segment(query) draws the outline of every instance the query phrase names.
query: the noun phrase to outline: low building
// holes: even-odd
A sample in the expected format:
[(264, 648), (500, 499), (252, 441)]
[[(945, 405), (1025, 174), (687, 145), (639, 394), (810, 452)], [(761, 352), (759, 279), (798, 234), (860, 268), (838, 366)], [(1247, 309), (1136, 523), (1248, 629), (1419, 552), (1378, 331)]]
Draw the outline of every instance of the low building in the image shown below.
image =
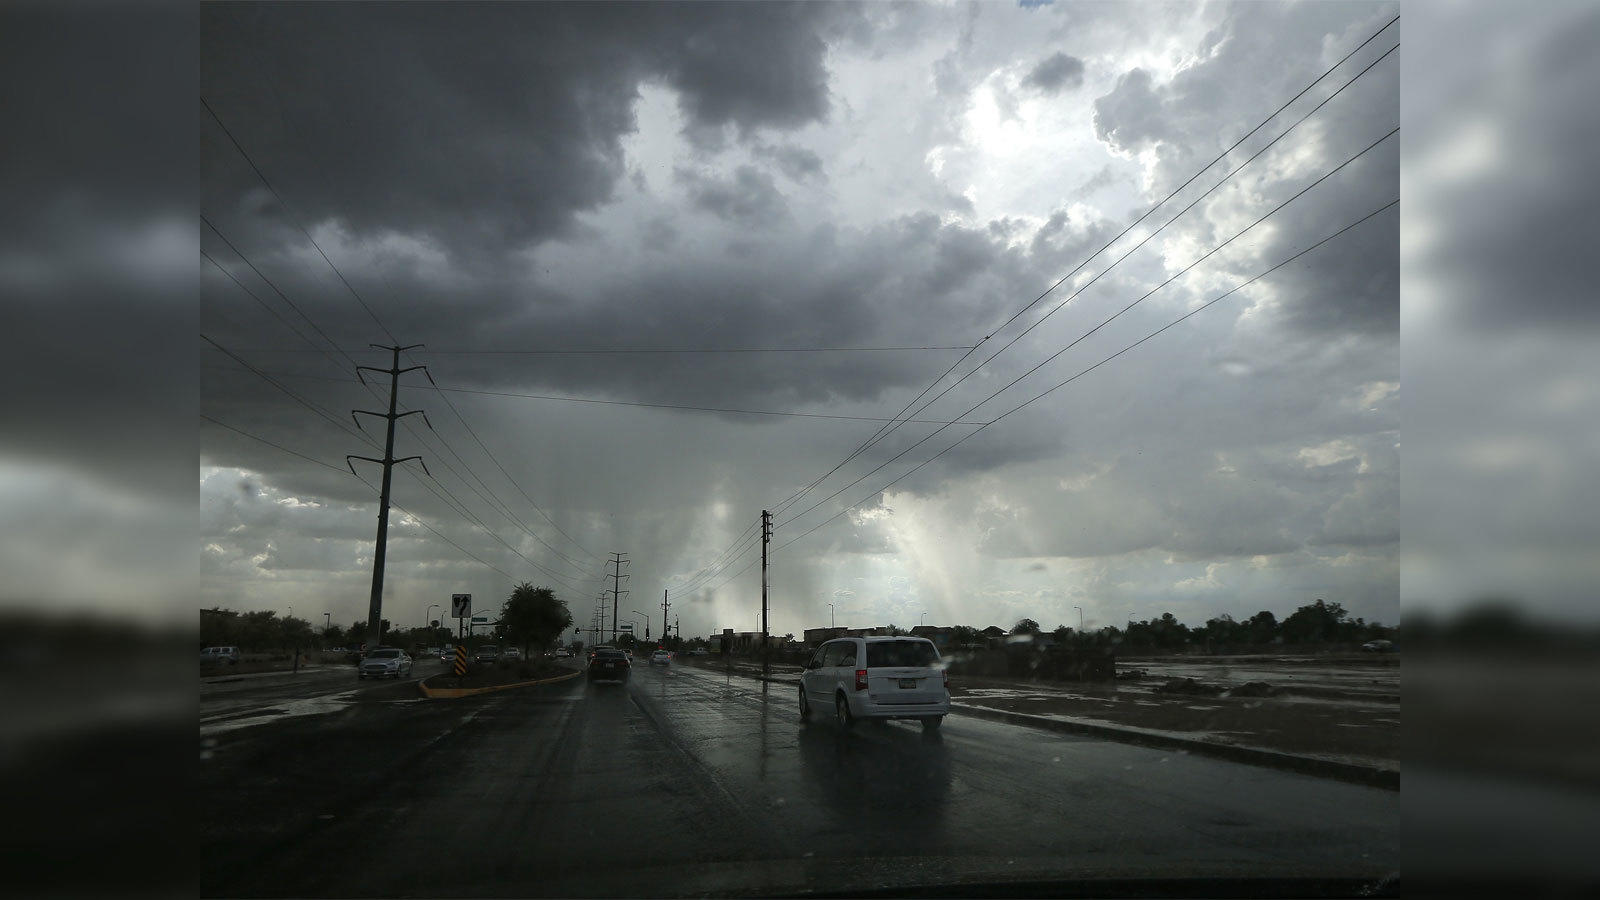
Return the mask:
[(910, 630), (911, 634), (918, 637), (923, 637), (931, 640), (940, 651), (944, 651), (950, 648), (954, 642), (954, 628), (950, 626), (917, 626)]
[(806, 645), (814, 647), (822, 643), (835, 638), (844, 636), (848, 630), (844, 627), (819, 628), (805, 629), (803, 633), (803, 640)]

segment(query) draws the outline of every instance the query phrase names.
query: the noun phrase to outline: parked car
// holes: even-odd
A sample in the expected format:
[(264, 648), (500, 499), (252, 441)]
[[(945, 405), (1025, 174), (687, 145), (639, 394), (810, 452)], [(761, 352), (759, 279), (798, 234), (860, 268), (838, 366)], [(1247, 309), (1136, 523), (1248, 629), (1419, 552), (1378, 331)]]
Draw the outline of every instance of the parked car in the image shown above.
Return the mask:
[(670, 666), (672, 655), (669, 651), (663, 650), (657, 650), (651, 656), (649, 662), (651, 666), (660, 665), (665, 665)]
[(631, 672), (631, 662), (624, 651), (613, 648), (598, 648), (590, 659), (587, 676), (589, 682), (606, 680), (626, 683)]
[(239, 652), (237, 647), (231, 646), (213, 646), (204, 648), (200, 651), (200, 660), (201, 664), (219, 665), (223, 664), (236, 665), (239, 661)]
[(381, 647), (369, 652), (358, 667), (358, 680), (370, 677), (388, 677), (397, 678), (410, 676), (413, 668), (413, 658), (402, 649)]
[(948, 675), (935, 645), (927, 638), (874, 636), (841, 638), (825, 642), (805, 664), (798, 693), (801, 722), (809, 722), (815, 710), (832, 710), (840, 725), (848, 729), (858, 719), (916, 719), (927, 732), (937, 730), (950, 709)]
[(1396, 648), (1392, 641), (1384, 640), (1375, 640), (1362, 644), (1360, 649), (1364, 652), (1381, 653), (1388, 653), (1395, 652)]
[(709, 649), (702, 647), (692, 649), (689, 653), (690, 656), (709, 656)]
[(474, 662), (492, 665), (498, 662), (500, 658), (500, 651), (498, 647), (493, 645), (486, 645), (479, 648), (476, 652), (473, 657)]
[(501, 656), (502, 660), (510, 662), (515, 661), (521, 661), (523, 658), (521, 650), (516, 647), (507, 647)]

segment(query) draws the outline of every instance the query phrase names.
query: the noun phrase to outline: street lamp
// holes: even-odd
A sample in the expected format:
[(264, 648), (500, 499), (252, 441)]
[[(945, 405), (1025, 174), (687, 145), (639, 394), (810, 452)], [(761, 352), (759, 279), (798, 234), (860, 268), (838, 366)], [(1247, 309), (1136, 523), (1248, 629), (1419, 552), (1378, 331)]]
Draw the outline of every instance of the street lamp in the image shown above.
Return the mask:
[(830, 602), (828, 604), (830, 611), (830, 629), (835, 627), (834, 616), (834, 604)]
[(428, 607), (428, 611), (425, 617), (425, 623), (431, 632), (432, 629), (431, 610), (435, 608), (442, 608), (442, 605), (438, 604), (433, 604)]
[(650, 619), (648, 615), (636, 610), (632, 610), (631, 613), (638, 617), (642, 617), (646, 626), (646, 639), (649, 639)]
[(1080, 622), (1079, 629), (1080, 634), (1083, 630), (1083, 611), (1081, 606), (1074, 606), (1074, 609), (1078, 611), (1079, 615)]
[(919, 627), (921, 627), (925, 618), (927, 614), (925, 610), (919, 618)]
[(292, 605), (288, 605), (288, 614), (285, 618), (293, 618), (293, 609)]
[(325, 632), (330, 631), (331, 629), (331, 612), (325, 612)]
[[(649, 617), (632, 610), (630, 613), (630, 617), (634, 618), (638, 621), (642, 621), (646, 626), (647, 632), (649, 627)], [(638, 641), (638, 637), (635, 633), (634, 637), (636, 642)]]

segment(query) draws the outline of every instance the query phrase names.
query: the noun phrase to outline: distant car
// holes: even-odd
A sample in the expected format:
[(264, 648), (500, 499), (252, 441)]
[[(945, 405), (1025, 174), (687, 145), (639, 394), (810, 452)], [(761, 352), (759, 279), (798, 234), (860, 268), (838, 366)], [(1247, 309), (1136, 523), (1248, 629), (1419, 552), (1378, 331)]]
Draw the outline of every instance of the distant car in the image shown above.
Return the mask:
[(672, 654), (665, 650), (658, 650), (653, 653), (649, 661), (651, 666), (658, 665), (666, 665), (670, 666), (671, 662)]
[(413, 667), (413, 658), (402, 649), (381, 647), (369, 652), (358, 667), (358, 680), (370, 677), (389, 677), (393, 678), (410, 677)]
[(593, 682), (605, 680), (626, 683), (631, 672), (631, 663), (625, 651), (612, 648), (598, 648), (591, 657), (587, 675), (588, 681)]
[(520, 649), (515, 647), (507, 647), (500, 658), (505, 661), (521, 661), (523, 657)]
[(703, 647), (699, 647), (690, 651), (689, 655), (694, 656), (709, 656), (709, 650)]
[(486, 645), (478, 649), (472, 658), (476, 662), (486, 664), (496, 664), (500, 658), (500, 651), (498, 647), (491, 645)]
[(1384, 640), (1375, 640), (1362, 644), (1360, 649), (1364, 652), (1379, 653), (1388, 653), (1395, 652), (1395, 647), (1392, 641)]
[(938, 730), (951, 705), (947, 672), (933, 643), (925, 638), (876, 636), (840, 638), (824, 643), (807, 662), (802, 673), (798, 696), (801, 722), (809, 722), (815, 710), (831, 710), (842, 727), (849, 728), (858, 719), (916, 719), (926, 731)]
[(231, 646), (213, 646), (204, 648), (200, 653), (200, 662), (204, 664), (219, 665), (223, 664), (236, 665), (239, 661), (239, 652), (237, 647)]
[(554, 658), (561, 659), (570, 658), (572, 654), (565, 648), (558, 648), (554, 653)]

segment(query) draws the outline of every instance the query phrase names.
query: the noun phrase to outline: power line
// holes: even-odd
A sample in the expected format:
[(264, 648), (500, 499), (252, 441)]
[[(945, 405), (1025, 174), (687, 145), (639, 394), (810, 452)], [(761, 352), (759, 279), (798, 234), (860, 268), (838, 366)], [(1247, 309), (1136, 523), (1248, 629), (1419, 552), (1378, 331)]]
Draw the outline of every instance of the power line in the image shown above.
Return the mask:
[(1163, 224), (1130, 248), (1109, 265), (1104, 268), (1049, 311), (1013, 337), (976, 366), (925, 403), (917, 412), (921, 412), (949, 393), (1006, 350), (1042, 324), (1125, 260), (1162, 232), (1281, 140), (1312, 115), (1354, 83), (1399, 47), (1397, 43), (1298, 119), (1286, 129), (1259, 149)]
[[(1272, 113), (1238, 139), (1218, 156), (1197, 170), (1186, 180), (1164, 198), (1152, 206), (1104, 245), (1079, 263), (1075, 268), (1014, 314), (1009, 319), (978, 342), (948, 369), (926, 387), (895, 416), (896, 421), (968, 358), (995, 334), (1011, 324), (1069, 279), (1083, 269), (1087, 264), (1129, 233), (1157, 210), (1186, 188), (1212, 166), (1224, 159), (1244, 142), (1370, 43), (1400, 20), (1397, 15), (1342, 57)], [(854, 458), (898, 428), (896, 423), (881, 428), (830, 470), (790, 495), (777, 505), (776, 511), (780, 513), (795, 503), (822, 482), (845, 466)], [(959, 384), (993, 358), (992, 356), (955, 383)], [(1364, 70), (1346, 83), (1346, 87), (1368, 70)], [(925, 409), (935, 401), (930, 401), (921, 408)], [(1342, 91), (1342, 87), (1323, 102)], [(948, 388), (938, 396), (942, 396), (948, 392)], [(1014, 338), (1006, 347), (1016, 342)]]
[[(494, 349), (427, 350), (415, 352), (436, 355), (520, 355), (543, 356), (600, 355), (694, 355), (784, 353), (843, 353), (949, 351), (974, 349), (967, 345), (946, 345), (938, 346), (803, 347), (682, 348), (597, 348), (575, 349), (520, 349), (516, 350)], [(270, 348), (258, 352), (294, 353), (307, 352), (297, 349)], [(373, 352), (364, 348), (348, 352)]]
[(307, 461), (342, 474), (349, 474), (348, 470), (322, 461), (245, 431), (216, 419), (201, 412), (200, 418), (213, 424)]
[(779, 547), (780, 551), (821, 528), (875, 496), (892, 487), (921, 468), (946, 454), (988, 427), (1126, 353), (1226, 298), (1337, 238), (1398, 204), (1397, 198), (1341, 228), (1333, 233), (1168, 323), (1035, 396), (1000, 415), (975, 431), (964, 436), (855, 503), (842, 509)]
[[(202, 413), (201, 418), (226, 429), (284, 452), (356, 479), (376, 493), (377, 488), (365, 479), (345, 469), (324, 462), (285, 447), (272, 441), (220, 421)], [(419, 516), (410, 512), (398, 503), (391, 503), (392, 506), (423, 527), (473, 560), (511, 580), (515, 580), (512, 576), (495, 566), (481, 559), (435, 529)]]
[[(1099, 330), (1200, 264), (1355, 161), (1399, 131), (1397, 126), (1389, 132), (1320, 177), (1226, 240), (1216, 246), (1067, 345), (1015, 378), (963, 413), (964, 418)], [(847, 490), (928, 441), (943, 431), (945, 426), (941, 427), (884, 462), (874, 469), (783, 523), (790, 524)], [(975, 434), (994, 422), (994, 419), (967, 435)]]
[[(593, 559), (598, 561), (598, 556), (586, 548), (557, 524), (528, 494), (497, 459), (445, 393), (443, 388), (429, 374), (429, 381), (461, 424), (506, 479), (545, 520), (570, 542)], [(535, 534), (535, 539), (566, 561), (581, 568), (583, 565), (572, 559)]]
[[(301, 397), (217, 342), (202, 333), (201, 337), (217, 349), (226, 354), (252, 372), (327, 420), (346, 433), (375, 447), (377, 443), (360, 430), (353, 430), (330, 412), (314, 403)], [(571, 587), (569, 583), (552, 571), (524, 556), (496, 534), (441, 482), (429, 474), (428, 478), (438, 485), (439, 490), (435, 490), (426, 480), (422, 482), (423, 486), (470, 522), (476, 524), (530, 565)], [(493, 503), (479, 492), (479, 497), (499, 512)], [(455, 472), (447, 461), (440, 459), (448, 471)], [(461, 479), (468, 488), (478, 493), (469, 481)], [(516, 525), (514, 517), (506, 516)], [(400, 507), (391, 502), (391, 506)]]
[(346, 353), (296, 304), (270, 279), (266, 277), (254, 263), (228, 239), (226, 235), (206, 217), (202, 212), (199, 217), (207, 227), (266, 284), (325, 340), (333, 350), (343, 356), (352, 367), (358, 364)]
[(694, 593), (723, 572), (745, 553), (755, 546), (760, 534), (747, 530), (746, 536), (739, 538), (712, 563), (705, 567), (687, 582), (676, 589), (684, 593)]
[(336, 267), (295, 215), (285, 200), (205, 99), (202, 95), (199, 101), (262, 182), (277, 200), (291, 220), (333, 270), (336, 275), (373, 321), (397, 346), (400, 342), (379, 319), (367, 303)]
[[(876, 417), (782, 411), (711, 407), (677, 404), (661, 404), (636, 401), (622, 401), (554, 395), (548, 395), (474, 389), (435, 387), (441, 392), (469, 394), (550, 401), (623, 406), (732, 414), (827, 419), (849, 421), (866, 421), (885, 422), (894, 420), (884, 417)], [(275, 376), (282, 378), (329, 381), (339, 383), (355, 383), (350, 380), (309, 374), (274, 372)], [(932, 419), (906, 419), (906, 423), (977, 426), (982, 422)]]
[[(383, 332), (388, 335), (396, 346), (401, 343), (375, 313), (365, 300), (327, 255), (309, 232), (294, 214), (288, 203), (277, 190), (226, 125), (202, 95), (200, 101), (212, 118), (227, 136), (232, 144), (279, 203), (291, 220), (317, 251), (345, 287)], [(444, 398), (458, 418), (484, 451), (512, 484), (537, 511), (549, 521), (564, 536), (575, 545), (593, 557), (595, 554), (583, 547), (557, 525), (531, 498), (509, 474), (472, 430), (470, 426), (450, 402), (448, 398)], [(487, 485), (454, 450), (446, 439), (440, 436), (439, 440), (461, 463), (464, 468), (488, 490)], [(520, 526), (542, 544), (558, 555), (572, 563), (578, 565), (522, 524), (518, 522)], [(416, 430), (407, 423), (407, 429), (417, 436)], [(430, 381), (434, 380), (430, 374)]]

